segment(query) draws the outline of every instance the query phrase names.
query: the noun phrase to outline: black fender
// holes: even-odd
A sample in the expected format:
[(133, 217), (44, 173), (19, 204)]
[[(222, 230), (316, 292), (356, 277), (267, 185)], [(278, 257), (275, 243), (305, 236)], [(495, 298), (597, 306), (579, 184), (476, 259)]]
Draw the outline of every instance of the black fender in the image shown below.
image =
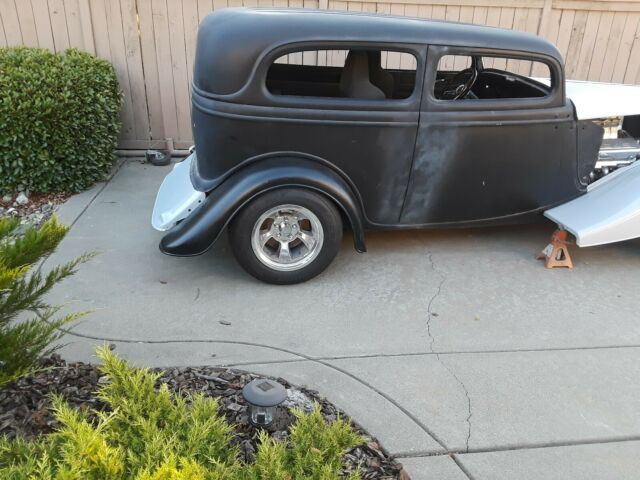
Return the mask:
[(170, 230), (161, 240), (159, 248), (164, 253), (176, 256), (193, 256), (205, 253), (215, 242), (238, 211), (255, 197), (270, 190), (287, 187), (296, 187), (312, 189), (321, 193), (333, 200), (346, 216), (353, 230), (355, 249), (360, 252), (366, 252), (363, 216), (361, 202), (351, 186), (340, 174), (329, 167), (313, 160), (297, 158), (269, 158), (251, 164), (234, 173), (222, 183), (210, 192), (201, 206), (189, 216)]

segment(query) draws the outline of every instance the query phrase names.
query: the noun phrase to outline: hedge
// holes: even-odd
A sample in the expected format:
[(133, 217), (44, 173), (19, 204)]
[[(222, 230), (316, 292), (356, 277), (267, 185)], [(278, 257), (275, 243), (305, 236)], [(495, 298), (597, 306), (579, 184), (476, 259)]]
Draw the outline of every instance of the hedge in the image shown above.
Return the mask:
[(106, 176), (113, 165), (120, 127), (119, 114), (122, 96), (113, 67), (108, 62), (74, 49), (57, 54), (41, 49), (19, 47), (0, 49), (0, 193), (28, 190), (34, 192), (77, 192), (85, 189)]

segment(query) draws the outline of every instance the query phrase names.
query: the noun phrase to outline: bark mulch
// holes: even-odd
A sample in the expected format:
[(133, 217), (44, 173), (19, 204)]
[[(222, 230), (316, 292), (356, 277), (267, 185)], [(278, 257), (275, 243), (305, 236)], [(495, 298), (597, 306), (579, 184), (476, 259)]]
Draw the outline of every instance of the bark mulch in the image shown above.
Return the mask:
[[(12, 438), (18, 436), (29, 439), (54, 431), (59, 426), (50, 410), (52, 394), (59, 394), (73, 407), (83, 409), (107, 410), (108, 406), (95, 397), (95, 393), (101, 383), (106, 381), (96, 365), (81, 363), (67, 363), (56, 354), (42, 361), (42, 371), (18, 380), (0, 389), (0, 433)], [(258, 376), (247, 372), (223, 368), (207, 367), (182, 367), (156, 370), (162, 374), (158, 383), (166, 383), (172, 392), (192, 393), (201, 392), (205, 395), (218, 397), (222, 413), (235, 428), (235, 440), (239, 445), (245, 461), (251, 462), (255, 455), (258, 430), (249, 422), (248, 407), (241, 394), (242, 387)], [(369, 436), (354, 422), (354, 427), (369, 439), (367, 443), (353, 449), (346, 454), (346, 475), (360, 465), (363, 480), (409, 480), (408, 474), (402, 469), (402, 465), (386, 454), (377, 441)], [(309, 411), (315, 402), (319, 403), (324, 416), (329, 422), (339, 416), (346, 418), (344, 414), (314, 391), (292, 386), (285, 379), (277, 378), (287, 388), (289, 397), (278, 414), (278, 419), (268, 430), (272, 437), (285, 440), (294, 418), (289, 411), (290, 406)]]

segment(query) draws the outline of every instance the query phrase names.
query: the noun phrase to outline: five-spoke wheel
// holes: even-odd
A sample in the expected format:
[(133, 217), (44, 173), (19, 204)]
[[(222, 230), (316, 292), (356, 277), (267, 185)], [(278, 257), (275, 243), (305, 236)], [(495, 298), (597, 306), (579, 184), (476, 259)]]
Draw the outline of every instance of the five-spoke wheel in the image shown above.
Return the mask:
[(317, 256), (322, 248), (324, 237), (323, 229), (320, 221), (316, 215), (308, 209), (298, 205), (284, 204), (271, 209), (259, 217), (254, 226), (252, 236), (252, 244), (253, 252), (262, 263), (275, 270), (284, 271), (290, 271), (299, 269), (312, 262)]
[(234, 220), (230, 229), (231, 246), (238, 261), (249, 273), (262, 280), (270, 283), (285, 284), (303, 282), (318, 274), (327, 267), (338, 251), (342, 234), (342, 224), (340, 215), (333, 203), (322, 195), (303, 189), (283, 189), (272, 191), (260, 196), (243, 209)]

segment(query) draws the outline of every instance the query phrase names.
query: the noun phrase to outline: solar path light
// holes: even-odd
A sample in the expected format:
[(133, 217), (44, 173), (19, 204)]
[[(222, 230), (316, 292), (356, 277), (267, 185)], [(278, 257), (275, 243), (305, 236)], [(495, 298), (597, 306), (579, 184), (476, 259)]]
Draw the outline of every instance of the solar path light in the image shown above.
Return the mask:
[(277, 382), (267, 379), (256, 379), (245, 385), (242, 392), (243, 396), (250, 406), (250, 417), (251, 421), (254, 425), (264, 427), (269, 425), (273, 422), (275, 415), (277, 406), (286, 400), (287, 396), (287, 392), (284, 386)]

